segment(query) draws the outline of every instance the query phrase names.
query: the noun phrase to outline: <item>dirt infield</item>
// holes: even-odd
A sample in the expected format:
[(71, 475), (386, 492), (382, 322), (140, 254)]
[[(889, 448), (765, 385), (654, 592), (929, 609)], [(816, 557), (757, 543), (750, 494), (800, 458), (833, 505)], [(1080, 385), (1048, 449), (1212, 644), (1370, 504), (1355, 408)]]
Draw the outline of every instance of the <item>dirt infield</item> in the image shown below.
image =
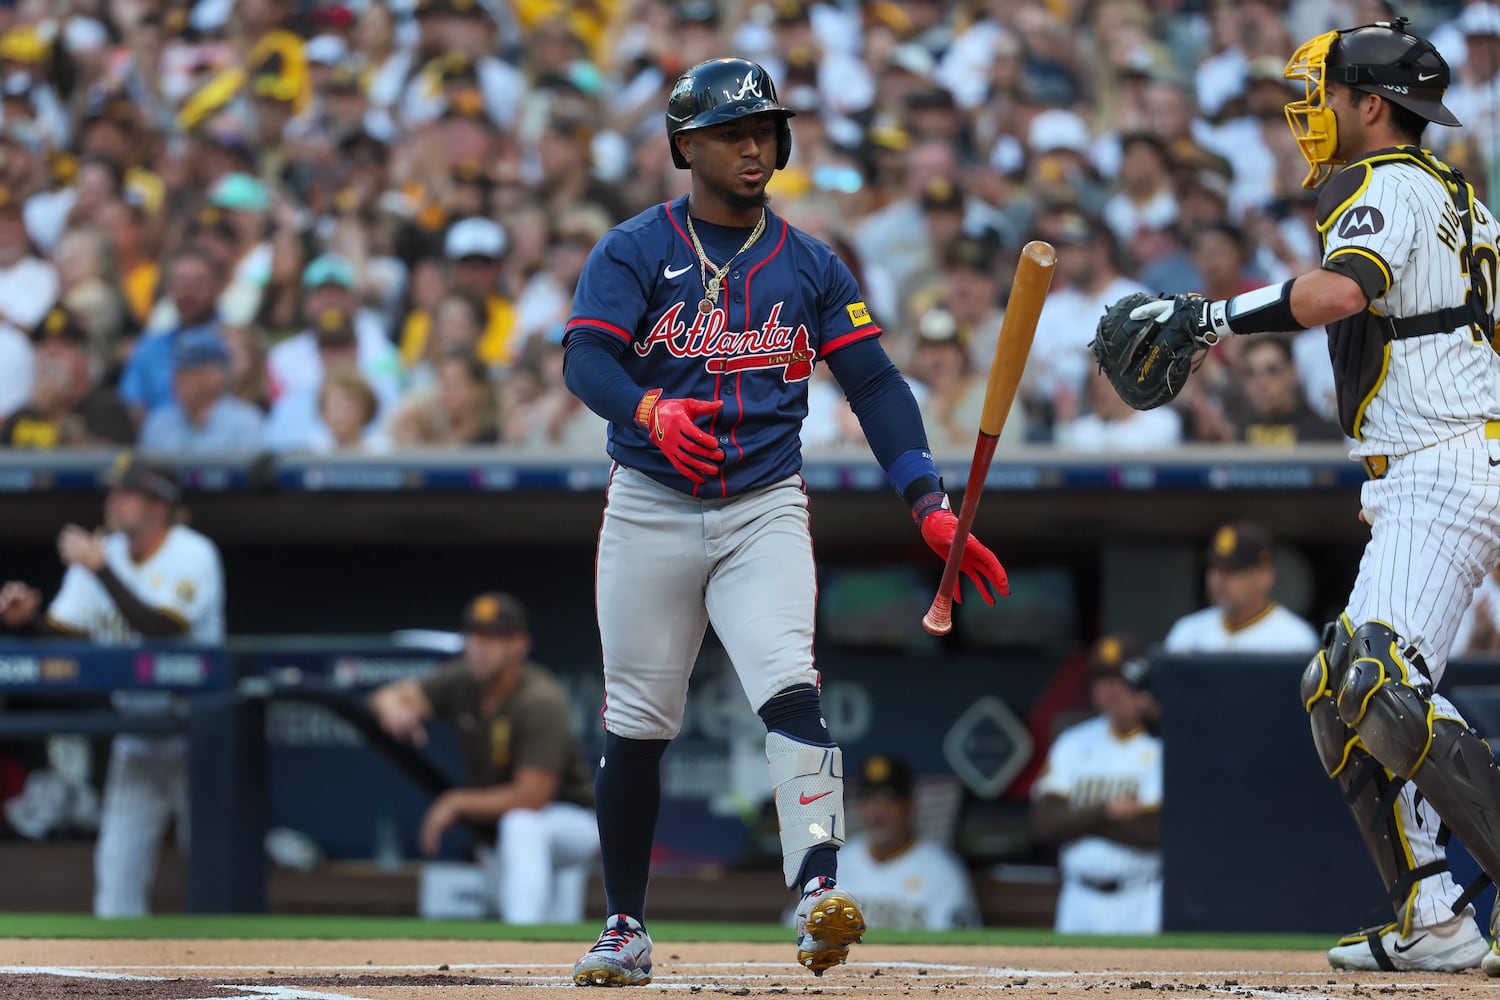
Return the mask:
[[(1369, 1000), (1371, 995), (1411, 994), (1429, 1000), (1489, 995), (1500, 999), (1500, 981), (1478, 973), (1349, 974), (1329, 971), (1321, 954), (1300, 952), (906, 946), (859, 946), (851, 963), (816, 979), (791, 963), (792, 947), (757, 944), (675, 944), (664, 940), (655, 947), (655, 981), (630, 995), (667, 991), (744, 996), (775, 994), (821, 995), (854, 990), (875, 997), (939, 996), (946, 1000), (965, 1000), (1002, 990), (1014, 997), (1098, 998), (1163, 993), (1175, 999), (1236, 997), (1296, 1000)], [(582, 945), (509, 942), (369, 941), (116, 941), (0, 940), (0, 998), (116, 998), (166, 1000), (467, 1000), (500, 996), (521, 998), (572, 985), (567, 974)]]

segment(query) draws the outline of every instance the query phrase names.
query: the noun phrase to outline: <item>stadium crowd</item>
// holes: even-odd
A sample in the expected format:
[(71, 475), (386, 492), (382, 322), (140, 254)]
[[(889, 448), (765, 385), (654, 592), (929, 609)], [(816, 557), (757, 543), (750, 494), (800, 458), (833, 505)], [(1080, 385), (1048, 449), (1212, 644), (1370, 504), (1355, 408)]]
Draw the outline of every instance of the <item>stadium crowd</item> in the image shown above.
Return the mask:
[[(487, 444), (600, 455), (605, 429), (561, 384), (561, 336), (576, 278), (592, 245), (615, 223), (686, 190), (687, 175), (671, 165), (662, 114), (675, 75), (702, 59), (731, 52), (763, 62), (795, 116), (791, 162), (770, 184), (774, 209), (835, 247), (860, 278), (889, 350), (917, 390), (934, 447), (971, 443), (1018, 249), (1035, 235), (1059, 245), (1060, 265), (1003, 448), (1044, 442), (1075, 449), (1159, 448), (1190, 440), (1276, 447), (1343, 437), (1332, 417), (1332, 384), (1323, 331), (1222, 343), (1174, 407), (1140, 414), (1123, 407), (1094, 372), (1085, 349), (1104, 304), (1131, 290), (1227, 295), (1299, 272), (1319, 255), (1311, 195), (1281, 106), (1294, 95), (1280, 75), (1296, 39), (1389, 16), (1380, 0), (379, 0), (10, 0), (0, 4), (0, 443), (21, 449), (128, 443), (165, 454), (382, 450)], [(1426, 139), (1488, 192), (1500, 109), (1500, 6), (1483, 1), (1405, 9), (1455, 67), (1449, 100), (1468, 128), (1432, 130)], [(809, 449), (858, 441), (859, 427), (821, 366), (810, 385)]]

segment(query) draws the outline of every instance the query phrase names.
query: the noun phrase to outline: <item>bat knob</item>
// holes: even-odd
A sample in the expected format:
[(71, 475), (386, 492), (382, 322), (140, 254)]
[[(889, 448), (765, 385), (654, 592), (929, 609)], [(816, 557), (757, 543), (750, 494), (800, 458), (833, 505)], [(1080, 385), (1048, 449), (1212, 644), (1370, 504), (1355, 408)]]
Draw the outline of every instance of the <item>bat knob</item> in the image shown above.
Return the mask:
[(923, 617), (922, 622), (923, 628), (931, 634), (940, 636), (948, 634), (952, 629), (951, 606), (951, 600), (945, 601), (940, 598), (933, 602), (927, 613)]

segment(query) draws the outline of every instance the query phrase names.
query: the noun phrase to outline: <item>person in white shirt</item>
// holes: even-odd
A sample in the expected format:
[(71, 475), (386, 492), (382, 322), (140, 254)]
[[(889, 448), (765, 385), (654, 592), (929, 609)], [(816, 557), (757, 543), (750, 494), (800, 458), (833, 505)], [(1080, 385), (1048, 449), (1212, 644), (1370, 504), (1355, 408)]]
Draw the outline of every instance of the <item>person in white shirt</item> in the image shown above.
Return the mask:
[(1160, 850), (1160, 813), (1163, 791), (1162, 744), (1153, 731), (1159, 708), (1149, 690), (1149, 665), (1137, 643), (1127, 636), (1105, 636), (1096, 643), (1090, 656), (1091, 698), (1098, 715), (1064, 730), (1051, 745), (1044, 769), (1032, 788), (1032, 827), (1039, 840), (1059, 846), (1058, 860), (1062, 881), (1053, 927), (1060, 933), (1153, 934), (1161, 930), (1162, 894), (1162, 862)]
[(1044, 303), (1037, 323), (1033, 347), (1022, 378), (1021, 393), (1030, 409), (1049, 417), (1060, 387), (1076, 392), (1086, 373), (1097, 367), (1087, 349), (1106, 306), (1121, 297), (1147, 288), (1121, 275), (1116, 258), (1118, 247), (1108, 227), (1067, 207), (1040, 219), (1040, 235), (1058, 247), (1057, 281)]
[(858, 793), (859, 833), (849, 839), (840, 852), (839, 884), (850, 888), (862, 902), (866, 919), (870, 927), (898, 930), (944, 930), (980, 926), (980, 917), (969, 875), (958, 857), (939, 843), (918, 839), (913, 821), (915, 778), (909, 763), (899, 757), (878, 754), (864, 761)]
[[(0, 621), (13, 630), (34, 634), (84, 637), (98, 644), (115, 646), (182, 639), (201, 644), (221, 643), (224, 635), (224, 585), (220, 554), (212, 541), (175, 519), (182, 494), (174, 473), (165, 466), (127, 457), (115, 474), (105, 501), (106, 532), (67, 524), (58, 535), (58, 552), (67, 569), (61, 588), (43, 615), (41, 592), (18, 580), (0, 587)], [(95, 916), (126, 917), (146, 915), (160, 841), (170, 819), (175, 816), (179, 839), (185, 842), (187, 829), (187, 762), (185, 739), (121, 735), (113, 743), (95, 854)], [(126, 702), (118, 692), (116, 700), (122, 711), (147, 709), (137, 701)]]
[(1476, 589), (1470, 606), (1461, 619), (1449, 655), (1456, 658), (1492, 658), (1500, 654), (1500, 566), (1486, 574)]
[(1310, 655), (1320, 646), (1318, 633), (1309, 623), (1271, 599), (1276, 577), (1271, 536), (1263, 527), (1251, 521), (1238, 521), (1219, 528), (1207, 551), (1206, 587), (1211, 606), (1178, 619), (1168, 633), (1162, 645), (1167, 653), (1304, 653)]

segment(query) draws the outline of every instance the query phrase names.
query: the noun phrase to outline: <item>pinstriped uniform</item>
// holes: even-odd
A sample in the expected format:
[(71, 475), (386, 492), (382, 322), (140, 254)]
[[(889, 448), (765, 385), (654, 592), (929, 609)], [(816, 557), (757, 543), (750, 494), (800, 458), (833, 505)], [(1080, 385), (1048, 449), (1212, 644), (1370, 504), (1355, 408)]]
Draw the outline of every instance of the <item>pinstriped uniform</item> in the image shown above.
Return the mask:
[[(1353, 456), (1382, 456), (1388, 463), (1383, 477), (1365, 483), (1360, 497), (1373, 527), (1345, 613), (1354, 624), (1375, 620), (1387, 622), (1423, 660), (1434, 686), (1440, 682), (1460, 619), (1485, 571), (1500, 560), (1500, 424), (1486, 424), (1500, 418), (1500, 359), (1491, 343), (1492, 329), (1477, 332), (1462, 324), (1452, 331), (1391, 340), (1373, 385), (1359, 385)], [(1464, 236), (1457, 208), (1442, 182), (1417, 163), (1396, 161), (1370, 168), (1367, 181), (1325, 218), (1325, 266), (1347, 265), (1349, 254), (1375, 262), (1383, 272), (1387, 290), (1372, 300), (1371, 312), (1401, 319), (1463, 304), (1471, 284), (1460, 259)], [(1399, 797), (1398, 818), (1411, 865), (1418, 866), (1447, 856), (1437, 842), (1439, 818), (1408, 782)], [(1491, 212), (1475, 200), (1472, 224), (1475, 266), (1484, 280), (1487, 313), (1495, 315), (1496, 247), (1500, 231)], [(1446, 921), (1461, 891), (1447, 872), (1422, 880), (1416, 896), (1416, 926)], [(1441, 695), (1433, 696), (1437, 716), (1463, 720), (1456, 708)], [(1364, 328), (1366, 338), (1379, 335), (1374, 323)]]

